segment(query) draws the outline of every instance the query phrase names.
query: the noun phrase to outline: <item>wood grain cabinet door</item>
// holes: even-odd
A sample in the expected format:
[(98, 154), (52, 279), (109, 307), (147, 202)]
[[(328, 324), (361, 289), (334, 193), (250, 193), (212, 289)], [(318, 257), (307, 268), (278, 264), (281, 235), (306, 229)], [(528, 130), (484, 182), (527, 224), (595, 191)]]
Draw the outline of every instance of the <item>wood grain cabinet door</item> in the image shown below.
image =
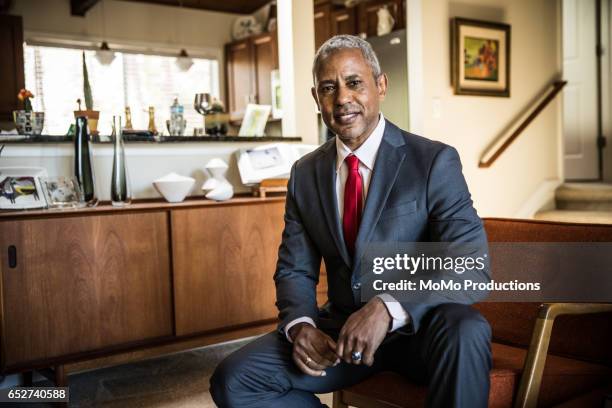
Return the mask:
[(229, 110), (231, 119), (242, 119), (248, 103), (255, 103), (255, 71), (253, 67), (253, 54), (252, 45), (251, 40), (247, 39), (242, 41), (229, 44), (226, 45), (227, 94)]
[(272, 105), (271, 77), (272, 71), (278, 68), (277, 45), (277, 41), (276, 32), (272, 32), (257, 37), (253, 39), (254, 56), (256, 76), (256, 91), (258, 104)]
[(332, 36), (331, 11), (331, 4), (322, 4), (314, 6), (314, 24), (315, 46), (315, 53), (321, 45), (328, 39)]
[(352, 35), (356, 34), (356, 8), (343, 8), (341, 9), (333, 11), (331, 16), (332, 24), (332, 35), (348, 34)]
[(277, 318), (277, 310), (275, 306), (275, 287), (273, 279), (283, 226), (284, 202), (270, 202), (260, 204), (238, 205), (227, 205), (202, 209), (177, 209), (172, 211), (172, 234), (176, 335), (186, 335)]
[(83, 353), (172, 335), (172, 310), (168, 220), (165, 211), (148, 213), (63, 217), (0, 222), (1, 268), (2, 274), (3, 362), (5, 366), (27, 366), (27, 363)]

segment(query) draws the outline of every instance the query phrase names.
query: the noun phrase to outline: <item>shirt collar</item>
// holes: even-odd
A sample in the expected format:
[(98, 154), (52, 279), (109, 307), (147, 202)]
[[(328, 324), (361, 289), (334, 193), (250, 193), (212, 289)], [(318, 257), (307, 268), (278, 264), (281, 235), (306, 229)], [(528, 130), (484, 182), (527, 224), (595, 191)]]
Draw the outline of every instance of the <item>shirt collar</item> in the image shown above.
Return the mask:
[(376, 127), (362, 145), (354, 151), (352, 151), (342, 142), (338, 136), (335, 138), (337, 154), (336, 167), (336, 171), (339, 171), (340, 167), (348, 155), (352, 153), (358, 158), (360, 162), (364, 165), (371, 171), (373, 170), (375, 159), (384, 133), (385, 125), (385, 119), (382, 113), (380, 113), (378, 123)]

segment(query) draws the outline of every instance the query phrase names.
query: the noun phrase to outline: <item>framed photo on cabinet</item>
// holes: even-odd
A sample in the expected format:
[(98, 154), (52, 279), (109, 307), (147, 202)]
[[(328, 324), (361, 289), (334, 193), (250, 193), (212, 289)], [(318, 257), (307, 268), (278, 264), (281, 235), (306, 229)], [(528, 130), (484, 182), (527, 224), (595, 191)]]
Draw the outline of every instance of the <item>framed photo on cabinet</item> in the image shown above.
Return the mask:
[(47, 174), (45, 169), (37, 167), (0, 167), (0, 210), (18, 210), (47, 208), (47, 204), (41, 183), (41, 177), (46, 177)]

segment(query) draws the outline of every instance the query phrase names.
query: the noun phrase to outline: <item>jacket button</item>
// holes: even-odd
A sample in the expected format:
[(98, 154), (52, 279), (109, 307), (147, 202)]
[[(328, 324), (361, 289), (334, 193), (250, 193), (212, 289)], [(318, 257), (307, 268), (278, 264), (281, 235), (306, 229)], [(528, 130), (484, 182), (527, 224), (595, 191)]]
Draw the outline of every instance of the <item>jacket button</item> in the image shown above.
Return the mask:
[(355, 290), (359, 290), (361, 288), (361, 284), (362, 283), (358, 282), (354, 284), (353, 285), (353, 289)]

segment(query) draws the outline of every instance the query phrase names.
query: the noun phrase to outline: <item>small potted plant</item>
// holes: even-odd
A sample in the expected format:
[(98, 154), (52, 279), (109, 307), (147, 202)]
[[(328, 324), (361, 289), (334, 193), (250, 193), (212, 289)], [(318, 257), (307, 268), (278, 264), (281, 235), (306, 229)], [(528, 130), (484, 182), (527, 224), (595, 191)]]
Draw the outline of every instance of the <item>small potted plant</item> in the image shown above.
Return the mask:
[(74, 111), (75, 118), (80, 116), (84, 116), (88, 118), (88, 123), (89, 129), (92, 134), (98, 134), (97, 127), (100, 112), (93, 109), (93, 100), (92, 96), (91, 87), (89, 81), (87, 66), (85, 60), (85, 54), (83, 51), (82, 55), (83, 77), (83, 87), (85, 104), (86, 110), (82, 110), (81, 105), (81, 99), (77, 99), (78, 110)]
[(44, 112), (34, 112), (32, 108), (31, 100), (34, 96), (28, 89), (21, 89), (17, 96), (17, 97), (24, 105), (24, 109), (13, 111), (13, 117), (18, 133), (22, 135), (40, 135), (42, 132), (44, 124)]

